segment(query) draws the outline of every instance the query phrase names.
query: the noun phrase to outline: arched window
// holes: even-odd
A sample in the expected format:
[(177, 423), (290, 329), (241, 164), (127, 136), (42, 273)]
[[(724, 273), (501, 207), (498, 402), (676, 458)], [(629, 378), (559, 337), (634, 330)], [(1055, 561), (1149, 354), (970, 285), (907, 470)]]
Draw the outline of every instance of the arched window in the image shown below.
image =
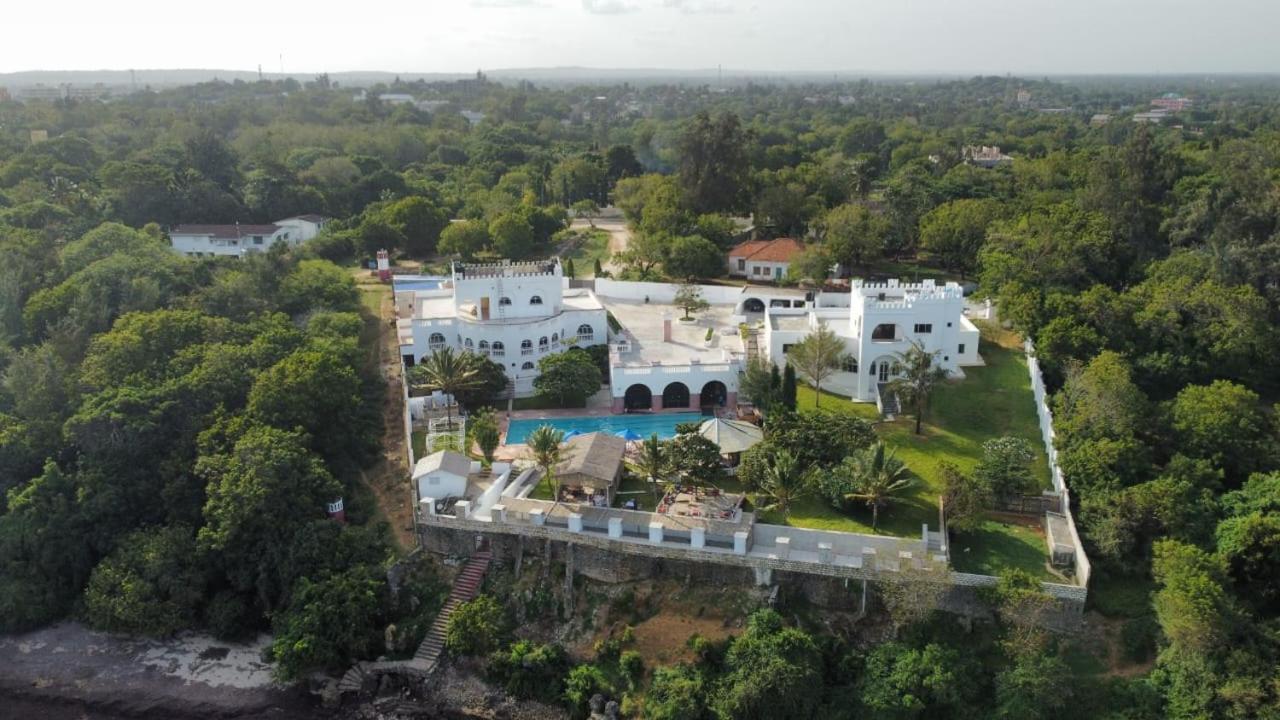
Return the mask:
[(445, 338), (443, 334), (439, 333), (432, 333), (429, 337), (428, 345), (430, 349), (435, 350), (442, 348), (445, 343)]
[(481, 354), (488, 355), (489, 353), (489, 344), (486, 340), (481, 340), (478, 345), (478, 349)]
[(533, 354), (533, 344), (531, 340), (527, 339), (521, 341), (521, 355), (529, 355)]
[(521, 369), (524, 370), (533, 370), (535, 367), (533, 363), (527, 361), (522, 364)]
[(557, 333), (553, 333), (551, 337), (551, 342), (553, 343), (557, 343), (559, 339), (558, 335)]
[(585, 340), (589, 340), (593, 339), (593, 328), (588, 324), (583, 324), (578, 327), (577, 332), (579, 339)]
[(473, 342), (471, 338), (467, 338), (464, 342), (464, 347), (467, 349), (473, 349)]
[(499, 305), (508, 306), (512, 304), (512, 300), (508, 297), (504, 296), (499, 298)]
[(530, 298), (529, 305), (539, 305), (543, 304), (542, 298), (538, 295), (534, 295)]
[(549, 347), (548, 339), (546, 336), (542, 336), (539, 340), (538, 345), (540, 353), (544, 353), (548, 351)]
[(871, 339), (874, 341), (892, 341), (896, 339), (896, 325), (889, 323), (878, 325), (873, 329)]
[(492, 343), (492, 355), (495, 357), (503, 357), (505, 352), (504, 344), (500, 341), (496, 341)]

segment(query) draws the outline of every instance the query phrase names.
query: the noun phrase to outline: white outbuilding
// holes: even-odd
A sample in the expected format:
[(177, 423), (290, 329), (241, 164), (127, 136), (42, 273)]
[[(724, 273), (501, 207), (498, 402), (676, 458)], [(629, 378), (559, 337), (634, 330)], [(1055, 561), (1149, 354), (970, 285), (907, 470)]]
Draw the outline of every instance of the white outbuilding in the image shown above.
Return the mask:
[(464, 497), (467, 489), (468, 476), (472, 469), (473, 461), (463, 454), (449, 450), (442, 450), (422, 458), (415, 465), (412, 478), (418, 488), (419, 498), (429, 497), (438, 500), (453, 497)]

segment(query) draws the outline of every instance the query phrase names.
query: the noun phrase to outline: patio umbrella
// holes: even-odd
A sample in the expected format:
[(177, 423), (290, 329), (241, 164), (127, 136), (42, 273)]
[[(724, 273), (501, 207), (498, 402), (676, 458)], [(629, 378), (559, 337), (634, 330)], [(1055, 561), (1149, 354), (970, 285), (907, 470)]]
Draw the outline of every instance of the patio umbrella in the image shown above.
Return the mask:
[(643, 440), (644, 436), (640, 435), (631, 428), (628, 428), (615, 434), (628, 442)]
[(716, 444), (720, 448), (721, 454), (741, 453), (763, 440), (763, 433), (762, 429), (750, 423), (742, 421), (713, 418), (702, 423), (699, 429), (699, 434)]

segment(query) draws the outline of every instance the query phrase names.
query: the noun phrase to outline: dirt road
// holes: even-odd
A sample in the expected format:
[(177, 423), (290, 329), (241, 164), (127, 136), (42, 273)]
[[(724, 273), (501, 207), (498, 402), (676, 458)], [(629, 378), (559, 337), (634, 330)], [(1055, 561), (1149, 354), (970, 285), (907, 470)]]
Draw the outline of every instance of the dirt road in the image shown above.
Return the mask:
[[(595, 228), (609, 233), (610, 237), (609, 242), (610, 259), (602, 264), (602, 268), (616, 274), (622, 267), (614, 259), (616, 255), (627, 250), (631, 236), (631, 232), (622, 218), (599, 218), (594, 220)], [(574, 229), (584, 229), (590, 227), (588, 221), (574, 219), (570, 227)]]

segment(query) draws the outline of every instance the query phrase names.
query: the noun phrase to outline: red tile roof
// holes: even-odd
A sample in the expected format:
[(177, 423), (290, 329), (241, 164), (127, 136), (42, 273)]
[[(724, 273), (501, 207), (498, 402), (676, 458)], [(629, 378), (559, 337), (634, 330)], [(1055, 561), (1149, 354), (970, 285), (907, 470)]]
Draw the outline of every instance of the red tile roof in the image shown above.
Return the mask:
[(271, 235), (279, 230), (280, 226), (274, 224), (264, 225), (208, 225), (188, 224), (177, 226), (171, 229), (170, 235), (207, 235), (218, 238), (237, 238), (258, 235)]
[(753, 240), (744, 242), (732, 248), (729, 252), (730, 258), (740, 258), (765, 262), (790, 262), (794, 256), (803, 250), (803, 244), (794, 238), (778, 238), (771, 240)]

